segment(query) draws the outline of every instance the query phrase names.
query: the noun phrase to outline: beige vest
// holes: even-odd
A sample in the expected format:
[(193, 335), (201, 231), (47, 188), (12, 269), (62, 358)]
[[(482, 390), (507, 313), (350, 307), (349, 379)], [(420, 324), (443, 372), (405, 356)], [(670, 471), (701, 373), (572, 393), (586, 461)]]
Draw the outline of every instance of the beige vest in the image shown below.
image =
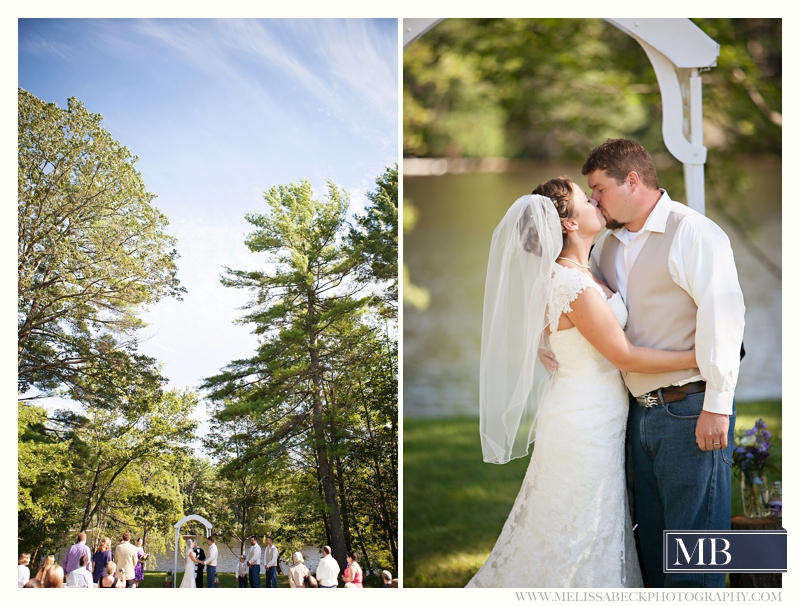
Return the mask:
[[(697, 307), (689, 294), (674, 282), (669, 272), (668, 261), (669, 251), (678, 226), (686, 215), (670, 212), (664, 233), (651, 232), (628, 275), (627, 304), (629, 315), (625, 332), (632, 345), (670, 350), (686, 350), (694, 347), (695, 339)], [(625, 383), (632, 394), (636, 396), (683, 381), (699, 374), (696, 368), (655, 374), (622, 373)], [(618, 292), (615, 265), (616, 253), (621, 242), (610, 233), (606, 238), (600, 257), (599, 269), (611, 289)]]

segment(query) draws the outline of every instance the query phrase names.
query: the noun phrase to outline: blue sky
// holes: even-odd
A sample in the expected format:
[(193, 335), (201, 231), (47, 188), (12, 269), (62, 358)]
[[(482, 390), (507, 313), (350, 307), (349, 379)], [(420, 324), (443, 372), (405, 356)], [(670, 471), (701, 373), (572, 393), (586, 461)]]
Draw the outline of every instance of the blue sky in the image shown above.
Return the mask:
[[(157, 195), (154, 204), (170, 218), (168, 232), (178, 238), (179, 276), (188, 291), (182, 302), (163, 300), (142, 316), (149, 324), (141, 351), (162, 361), (172, 387), (193, 387), (234, 359), (251, 355), (257, 343), (250, 327), (232, 324), (248, 294), (222, 287), (218, 279), (224, 265), (241, 269), (256, 267), (261, 261), (242, 244), (249, 227), (243, 215), (266, 210), (263, 192), (273, 186), (308, 179), (321, 197), (329, 179), (351, 194), (351, 212), (362, 212), (376, 177), (398, 161), (398, 32), (396, 19), (220, 19), (20, 19), (18, 30), (18, 85), (45, 101), (66, 107), (68, 97), (77, 97), (89, 111), (103, 115), (103, 127), (141, 159), (137, 164), (149, 191)], [(205, 417), (202, 404), (195, 417)]]

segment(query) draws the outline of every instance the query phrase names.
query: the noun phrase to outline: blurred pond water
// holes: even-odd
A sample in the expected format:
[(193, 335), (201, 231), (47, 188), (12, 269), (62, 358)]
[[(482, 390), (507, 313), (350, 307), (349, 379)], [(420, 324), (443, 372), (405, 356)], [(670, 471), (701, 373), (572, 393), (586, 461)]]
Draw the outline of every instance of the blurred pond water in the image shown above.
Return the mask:
[[(497, 173), (443, 174), (439, 176), (415, 176), (404, 170), (403, 199), (418, 209), (418, 219), (414, 229), (403, 237), (403, 259), (415, 284), (429, 290), (432, 302), (423, 312), (406, 305), (403, 311), (403, 415), (413, 417), (478, 415), (478, 379), (481, 323), (486, 266), (492, 231), (512, 203), (519, 197), (530, 192), (539, 183), (558, 175), (568, 174), (585, 189), (586, 183), (578, 165), (540, 164), (520, 171)], [(746, 356), (742, 363), (736, 395), (739, 401), (781, 398), (781, 167), (779, 162), (763, 166), (743, 161), (752, 183), (751, 193), (735, 203), (758, 204), (758, 221), (750, 242), (730, 222), (710, 208), (706, 213), (727, 232), (732, 244), (747, 309), (745, 336)], [(684, 201), (678, 194), (670, 192), (676, 200)]]

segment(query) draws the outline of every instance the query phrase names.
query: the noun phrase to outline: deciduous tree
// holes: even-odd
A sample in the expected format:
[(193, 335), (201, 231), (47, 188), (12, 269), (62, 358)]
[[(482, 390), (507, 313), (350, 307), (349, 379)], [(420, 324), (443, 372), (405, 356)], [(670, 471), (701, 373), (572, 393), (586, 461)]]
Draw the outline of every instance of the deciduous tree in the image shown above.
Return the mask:
[(19, 88), (18, 95), (18, 385), (23, 395), (33, 386), (45, 395), (63, 385), (75, 400), (86, 400), (85, 386), (88, 381), (104, 394), (97, 402), (105, 402), (121, 387), (116, 377), (138, 367), (136, 331), (143, 325), (137, 314), (142, 308), (166, 296), (179, 298), (184, 290), (177, 279), (175, 240), (164, 231), (169, 221), (152, 203), (155, 196), (147, 190), (141, 175), (135, 168), (136, 157), (101, 127), (102, 116), (88, 111), (79, 100), (70, 97), (66, 111)]

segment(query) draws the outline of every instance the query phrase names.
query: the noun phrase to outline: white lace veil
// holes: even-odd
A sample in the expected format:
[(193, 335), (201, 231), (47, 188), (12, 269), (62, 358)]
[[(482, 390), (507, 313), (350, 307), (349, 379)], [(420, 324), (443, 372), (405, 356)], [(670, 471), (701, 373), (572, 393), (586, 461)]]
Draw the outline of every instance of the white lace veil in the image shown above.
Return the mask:
[(480, 430), (484, 462), (504, 463), (527, 454), (534, 435), (534, 423), (543, 385), (547, 384), (548, 375), (538, 358), (538, 347), (549, 348), (545, 329), (547, 304), (552, 286), (555, 260), (562, 248), (561, 223), (553, 202), (549, 198), (539, 195), (526, 195), (516, 200), (494, 231), (489, 257), (484, 302), (480, 370)]

